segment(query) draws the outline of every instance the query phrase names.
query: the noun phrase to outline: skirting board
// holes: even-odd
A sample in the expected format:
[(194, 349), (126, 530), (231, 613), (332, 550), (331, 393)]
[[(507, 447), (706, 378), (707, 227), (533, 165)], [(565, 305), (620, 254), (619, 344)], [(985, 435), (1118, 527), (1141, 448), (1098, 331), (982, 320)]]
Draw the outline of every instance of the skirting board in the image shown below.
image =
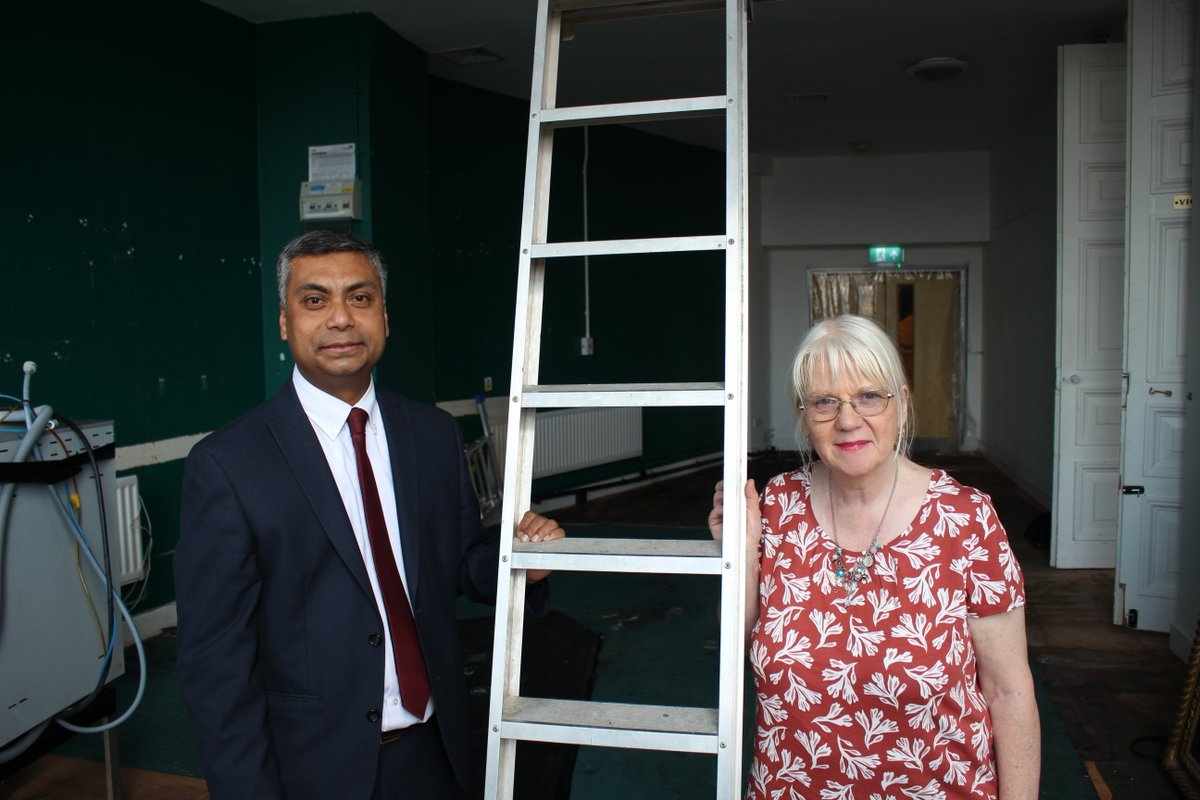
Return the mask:
[[(177, 612), (176, 605), (173, 601), (162, 606), (134, 615), (133, 619), (137, 629), (139, 637), (144, 641), (160, 634), (169, 628), (175, 627), (177, 623)], [(124, 644), (128, 647), (133, 643), (132, 635), (126, 623), (123, 627)]]

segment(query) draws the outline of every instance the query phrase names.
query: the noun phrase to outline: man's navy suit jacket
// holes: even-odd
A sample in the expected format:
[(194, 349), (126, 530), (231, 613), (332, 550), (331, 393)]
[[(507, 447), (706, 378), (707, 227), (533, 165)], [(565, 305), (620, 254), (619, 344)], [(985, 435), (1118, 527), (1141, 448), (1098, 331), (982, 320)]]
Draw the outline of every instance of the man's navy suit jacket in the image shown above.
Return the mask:
[[(369, 798), (376, 777), (385, 658), (382, 637), (387, 635), (342, 501), (322, 449), (290, 381), (273, 399), (195, 445), (186, 463), (181, 510), (181, 538), (175, 554), (180, 679), (210, 790), (213, 798)], [(377, 388), (377, 402), (387, 432), (407, 584), (429, 675), (436, 715), (449, 759), (464, 786), (474, 780), (476, 765), (471, 764), (465, 684), (456, 630), (456, 599), (462, 593), (477, 601), (495, 602), (498, 543), (483, 534), (456, 424), (448, 414)]]

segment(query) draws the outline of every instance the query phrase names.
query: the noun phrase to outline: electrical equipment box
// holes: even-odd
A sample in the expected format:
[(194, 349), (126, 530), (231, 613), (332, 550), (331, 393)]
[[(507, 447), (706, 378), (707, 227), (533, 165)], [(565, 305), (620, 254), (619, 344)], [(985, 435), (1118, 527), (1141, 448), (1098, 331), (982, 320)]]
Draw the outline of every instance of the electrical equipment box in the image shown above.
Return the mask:
[(300, 200), (300, 219), (304, 221), (347, 219), (362, 219), (361, 179), (340, 180), (306, 181), (301, 183)]
[[(118, 567), (114, 423), (110, 421), (79, 424), (97, 460), (94, 470), (81, 438), (63, 425), (42, 434), (34, 451), (40, 453), (40, 463), (32, 456), (20, 465), (12, 463), (22, 437), (19, 433), (0, 432), (0, 488), (15, 487), (6, 518), (0, 519), (0, 651), (0, 748), (88, 696), (98, 683), (109, 639), (106, 585), (78, 548), (72, 525), (52, 493), (56, 493), (79, 523), (100, 565), (104, 564), (99, 490), (102, 494), (114, 572)], [(124, 651), (121, 636), (121, 616), (116, 611), (117, 640), (105, 682), (124, 673)], [(71, 501), (72, 493), (79, 497), (78, 510)]]

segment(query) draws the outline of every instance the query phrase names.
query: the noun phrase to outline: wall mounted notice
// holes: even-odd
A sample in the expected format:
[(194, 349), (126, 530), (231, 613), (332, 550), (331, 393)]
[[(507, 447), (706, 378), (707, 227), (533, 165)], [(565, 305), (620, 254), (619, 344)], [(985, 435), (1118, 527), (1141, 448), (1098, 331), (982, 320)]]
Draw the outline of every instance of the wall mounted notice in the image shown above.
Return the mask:
[(309, 182), (352, 180), (356, 177), (355, 172), (355, 143), (314, 146), (308, 147)]

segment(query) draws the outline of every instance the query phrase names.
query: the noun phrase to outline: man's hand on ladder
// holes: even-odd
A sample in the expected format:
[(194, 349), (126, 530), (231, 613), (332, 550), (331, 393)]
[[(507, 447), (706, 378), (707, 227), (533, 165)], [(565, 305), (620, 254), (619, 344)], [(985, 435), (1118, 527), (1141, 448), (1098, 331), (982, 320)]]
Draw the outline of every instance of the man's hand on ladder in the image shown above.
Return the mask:
[[(523, 542), (543, 542), (555, 539), (564, 538), (566, 534), (556, 521), (530, 510), (525, 512), (518, 525), (517, 538)], [(532, 584), (542, 580), (550, 574), (550, 570), (528, 570), (527, 581)]]

